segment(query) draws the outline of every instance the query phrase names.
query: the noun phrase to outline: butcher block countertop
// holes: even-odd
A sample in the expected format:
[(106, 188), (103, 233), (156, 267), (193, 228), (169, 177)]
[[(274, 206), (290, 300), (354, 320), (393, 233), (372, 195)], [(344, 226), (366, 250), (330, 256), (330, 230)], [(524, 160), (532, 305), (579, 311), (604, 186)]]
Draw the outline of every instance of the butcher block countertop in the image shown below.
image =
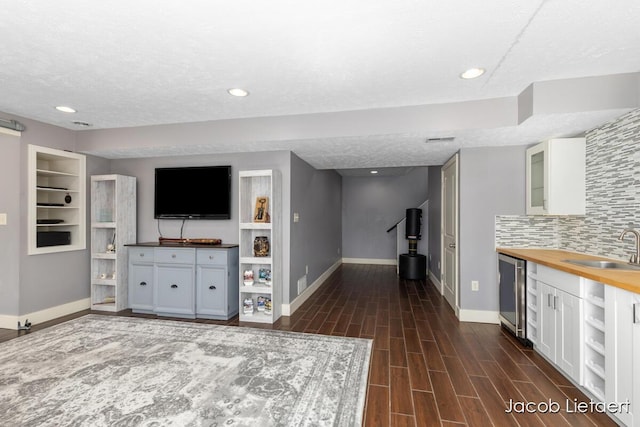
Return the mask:
[(529, 261), (600, 282), (609, 285), (621, 288), (636, 293), (640, 293), (640, 270), (629, 270), (607, 269), (582, 266), (565, 262), (564, 260), (570, 259), (603, 260), (621, 262), (617, 260), (562, 250), (542, 249), (496, 248), (496, 251), (508, 255)]

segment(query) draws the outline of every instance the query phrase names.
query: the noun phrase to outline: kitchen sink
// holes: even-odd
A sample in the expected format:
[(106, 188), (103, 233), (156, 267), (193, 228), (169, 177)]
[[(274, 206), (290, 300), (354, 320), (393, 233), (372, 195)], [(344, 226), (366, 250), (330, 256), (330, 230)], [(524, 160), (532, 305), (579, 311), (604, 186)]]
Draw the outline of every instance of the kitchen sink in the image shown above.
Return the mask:
[(573, 263), (572, 264), (589, 267), (605, 269), (632, 270), (640, 270), (640, 265), (633, 265), (628, 263), (611, 261), (599, 260), (568, 259), (563, 262)]

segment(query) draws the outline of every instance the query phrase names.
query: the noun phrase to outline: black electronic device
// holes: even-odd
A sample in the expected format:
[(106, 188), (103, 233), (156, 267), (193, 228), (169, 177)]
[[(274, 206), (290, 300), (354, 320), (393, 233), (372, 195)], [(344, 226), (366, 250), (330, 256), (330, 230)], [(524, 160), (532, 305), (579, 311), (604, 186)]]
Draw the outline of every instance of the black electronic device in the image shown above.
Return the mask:
[(201, 167), (189, 167), (155, 168), (155, 177), (154, 219), (213, 219), (218, 220), (231, 218), (231, 166), (205, 166)]
[(69, 245), (71, 244), (71, 233), (68, 231), (37, 231), (37, 237), (36, 246), (39, 247)]

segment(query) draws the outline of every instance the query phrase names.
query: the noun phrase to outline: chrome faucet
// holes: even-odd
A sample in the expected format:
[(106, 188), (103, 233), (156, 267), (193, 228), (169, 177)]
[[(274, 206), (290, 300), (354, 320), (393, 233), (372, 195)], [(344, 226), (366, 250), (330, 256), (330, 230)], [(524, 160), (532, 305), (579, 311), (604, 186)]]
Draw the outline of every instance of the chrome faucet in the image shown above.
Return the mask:
[(632, 233), (635, 237), (636, 249), (636, 253), (631, 255), (629, 262), (632, 264), (640, 264), (640, 233), (632, 228), (625, 228), (619, 237), (618, 240), (622, 241), (627, 233)]

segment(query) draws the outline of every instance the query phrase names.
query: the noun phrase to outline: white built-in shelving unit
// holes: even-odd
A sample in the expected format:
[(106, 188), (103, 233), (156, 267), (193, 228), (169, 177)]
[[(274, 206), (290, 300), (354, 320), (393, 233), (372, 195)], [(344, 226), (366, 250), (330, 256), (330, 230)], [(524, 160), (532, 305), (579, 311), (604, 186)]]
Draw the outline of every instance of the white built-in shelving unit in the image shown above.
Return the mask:
[(126, 244), (136, 243), (136, 177), (113, 175), (97, 175), (91, 177), (91, 308), (95, 310), (115, 312), (128, 308), (128, 257)]
[[(281, 183), (279, 171), (275, 170), (250, 170), (239, 172), (239, 240), (240, 262), (239, 317), (242, 322), (273, 323), (281, 316), (282, 294), (282, 266), (281, 259), (282, 255), (281, 198)], [(268, 205), (267, 212), (269, 220), (262, 222), (255, 217), (257, 199), (262, 197), (268, 198)], [(258, 238), (266, 237), (269, 242), (270, 249), (267, 256), (255, 256), (254, 249), (254, 240)], [(260, 281), (260, 269), (270, 271), (271, 282), (265, 283)], [(254, 284), (245, 283), (243, 274), (247, 271), (254, 271)], [(271, 311), (263, 309), (258, 302), (270, 299), (271, 305)], [(249, 310), (245, 309), (245, 302), (249, 299), (252, 303), (253, 309)]]
[(32, 255), (86, 249), (86, 157), (81, 154), (45, 147), (28, 145), (28, 254)]

